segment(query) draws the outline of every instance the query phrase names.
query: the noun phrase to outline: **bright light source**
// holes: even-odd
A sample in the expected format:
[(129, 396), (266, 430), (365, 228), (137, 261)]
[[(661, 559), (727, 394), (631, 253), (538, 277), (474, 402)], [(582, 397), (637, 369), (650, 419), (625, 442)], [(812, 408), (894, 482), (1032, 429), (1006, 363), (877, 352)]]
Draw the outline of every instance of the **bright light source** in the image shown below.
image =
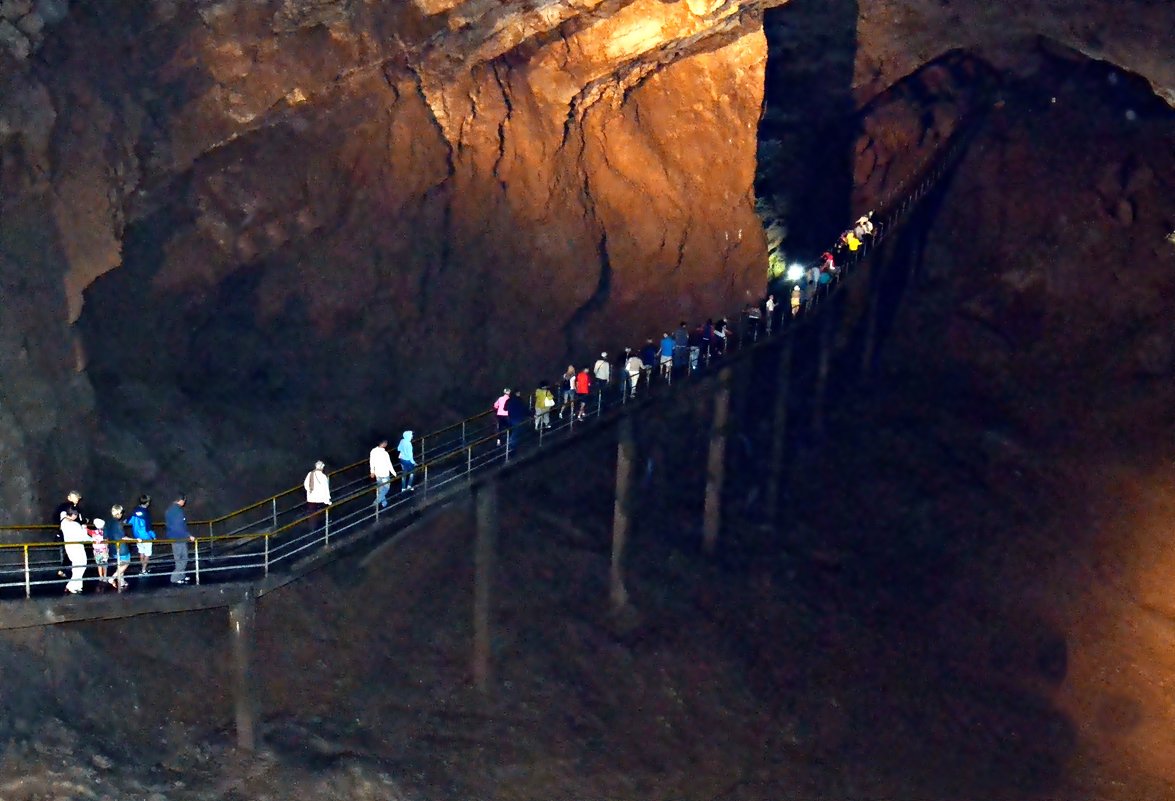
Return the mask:
[(790, 265), (787, 272), (787, 279), (794, 282), (800, 280), (803, 276), (805, 272), (805, 267), (801, 264), (795, 263)]

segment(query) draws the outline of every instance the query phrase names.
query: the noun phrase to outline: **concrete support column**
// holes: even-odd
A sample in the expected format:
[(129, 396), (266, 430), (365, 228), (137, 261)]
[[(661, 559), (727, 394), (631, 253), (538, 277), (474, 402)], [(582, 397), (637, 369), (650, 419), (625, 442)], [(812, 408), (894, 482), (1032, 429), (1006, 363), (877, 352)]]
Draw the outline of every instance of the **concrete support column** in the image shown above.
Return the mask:
[(778, 361), (773, 420), (772, 438), (766, 495), (766, 509), (769, 521), (773, 524), (777, 523), (780, 507), (780, 499), (786, 479), (787, 456), (786, 449), (789, 403), (790, 377), (794, 344), (794, 336), (788, 334), (782, 339)]
[(232, 683), (238, 748), (251, 752), (256, 746), (256, 702), (252, 668), (252, 658), (255, 616), (255, 599), (248, 593), (243, 600), (229, 607), (232, 671)]
[(824, 409), (826, 402), (827, 382), (830, 368), (835, 320), (831, 303), (825, 306), (820, 316), (819, 329), (818, 361), (813, 396), (814, 404), (812, 422), (814, 431), (818, 436), (822, 436), (824, 432)]
[(614, 611), (618, 611), (627, 606), (628, 596), (623, 577), (623, 558), (630, 526), (633, 469), (636, 459), (636, 452), (631, 415), (624, 415), (619, 422), (617, 456), (616, 483), (610, 578), (610, 601)]
[(472, 663), (472, 673), (476, 687), (482, 692), (488, 692), (490, 679), (491, 629), (490, 619), (491, 599), (491, 586), (494, 567), (495, 547), (498, 531), (498, 484), (492, 480), (477, 487), (475, 491), (476, 517), (476, 536), (474, 552), (475, 568), (474, 607), (474, 643)]
[(720, 371), (718, 377), (719, 386), (715, 394), (713, 419), (710, 436), (703, 524), (703, 551), (710, 556), (715, 551), (721, 520), (721, 501), (724, 481), (725, 465), (725, 457), (732, 382), (732, 367), (726, 366)]

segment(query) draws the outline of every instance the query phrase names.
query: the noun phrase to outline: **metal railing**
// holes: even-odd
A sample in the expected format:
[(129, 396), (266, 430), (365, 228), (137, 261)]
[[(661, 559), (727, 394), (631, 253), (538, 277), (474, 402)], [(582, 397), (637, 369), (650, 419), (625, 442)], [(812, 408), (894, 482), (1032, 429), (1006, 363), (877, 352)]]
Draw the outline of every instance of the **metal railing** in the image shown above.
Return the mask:
[[(465, 489), (479, 476), (509, 464), (520, 452), (554, 447), (569, 440), (590, 421), (668, 392), (671, 384), (709, 373), (715, 362), (726, 363), (740, 354), (787, 336), (804, 324), (940, 179), (963, 151), (973, 126), (960, 126), (952, 140), (902, 187), (900, 195), (876, 209), (873, 232), (808, 299), (801, 315), (793, 318), (784, 301), (776, 307), (776, 320), (752, 321), (738, 314), (740, 332), (731, 330), (721, 350), (712, 338), (707, 346), (691, 345), (686, 353), (675, 353), (672, 369), (664, 375), (659, 364), (645, 365), (632, 387), (623, 366), (612, 371), (620, 380), (592, 389), (581, 421), (560, 402), (543, 417), (536, 415), (499, 435), (495, 415), (489, 410), (414, 440), (420, 459), (414, 470), (395, 478), (385, 506), (375, 504), (377, 486), (371, 482), (366, 458), (330, 472), (334, 502), (322, 510), (308, 514), (300, 485), (223, 516), (188, 523), (194, 536), (183, 577), (196, 584), (258, 579), (332, 544), (348, 533), (366, 525), (409, 517), (429, 503)], [(40, 535), (40, 541), (0, 543), (0, 594), (30, 596), (51, 589), (58, 592), (72, 568), (61, 561), (62, 543), (47, 536), (58, 529), (53, 525), (0, 526), (0, 532)], [(131, 565), (128, 578), (135, 582), (157, 582), (174, 569), (173, 539), (153, 539), (152, 572), (142, 575), (137, 570), (136, 543), (129, 542)], [(103, 584), (89, 555), (82, 580), (86, 584)], [(107, 574), (113, 574), (118, 563), (118, 542), (108, 542)]]

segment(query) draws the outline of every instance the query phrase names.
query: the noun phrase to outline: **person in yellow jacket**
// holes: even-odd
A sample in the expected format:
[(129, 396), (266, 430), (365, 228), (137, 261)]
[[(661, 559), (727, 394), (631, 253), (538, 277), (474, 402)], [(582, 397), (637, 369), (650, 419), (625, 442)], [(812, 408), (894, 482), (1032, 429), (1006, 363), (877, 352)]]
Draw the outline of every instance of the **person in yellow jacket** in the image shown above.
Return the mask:
[(554, 396), (547, 382), (543, 382), (534, 392), (534, 426), (537, 432), (540, 428), (551, 429), (550, 413), (555, 404)]
[(790, 299), (791, 313), (793, 317), (797, 316), (799, 314), (801, 302), (801, 290), (798, 282), (793, 288)]

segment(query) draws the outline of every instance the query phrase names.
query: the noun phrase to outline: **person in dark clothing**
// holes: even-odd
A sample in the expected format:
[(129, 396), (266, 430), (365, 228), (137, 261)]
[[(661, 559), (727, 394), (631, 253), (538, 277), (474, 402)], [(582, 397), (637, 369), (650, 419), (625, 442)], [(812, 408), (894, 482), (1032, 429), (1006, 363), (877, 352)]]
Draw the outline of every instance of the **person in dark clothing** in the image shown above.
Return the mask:
[(79, 491), (71, 490), (64, 501), (56, 507), (50, 521), (55, 533), (55, 538), (63, 544), (59, 551), (59, 560), (62, 567), (56, 572), (60, 578), (65, 578), (66, 574), (64, 569), (70, 562), (65, 552), (62, 533), (60, 527), (61, 520), (71, 511), (75, 512), (77, 521), (84, 526), (88, 525), (89, 519), (83, 512), (80, 505), (82, 497)]
[(186, 584), (189, 580), (186, 571), (188, 559), (188, 546), (190, 542), (194, 542), (195, 538), (190, 533), (187, 525), (185, 512), (186, 498), (185, 494), (180, 494), (165, 513), (166, 537), (170, 540), (174, 562), (174, 567), (170, 577), (171, 584), (176, 585)]
[(686, 322), (682, 321), (679, 327), (674, 333), (673, 369), (680, 375), (688, 365), (689, 349), (689, 333)]
[(521, 424), (525, 422), (530, 416), (530, 411), (526, 402), (522, 398), (520, 394), (512, 394), (507, 401), (505, 407), (507, 414), (507, 423), (509, 427), (507, 438), (507, 450), (512, 453), (516, 447)]

